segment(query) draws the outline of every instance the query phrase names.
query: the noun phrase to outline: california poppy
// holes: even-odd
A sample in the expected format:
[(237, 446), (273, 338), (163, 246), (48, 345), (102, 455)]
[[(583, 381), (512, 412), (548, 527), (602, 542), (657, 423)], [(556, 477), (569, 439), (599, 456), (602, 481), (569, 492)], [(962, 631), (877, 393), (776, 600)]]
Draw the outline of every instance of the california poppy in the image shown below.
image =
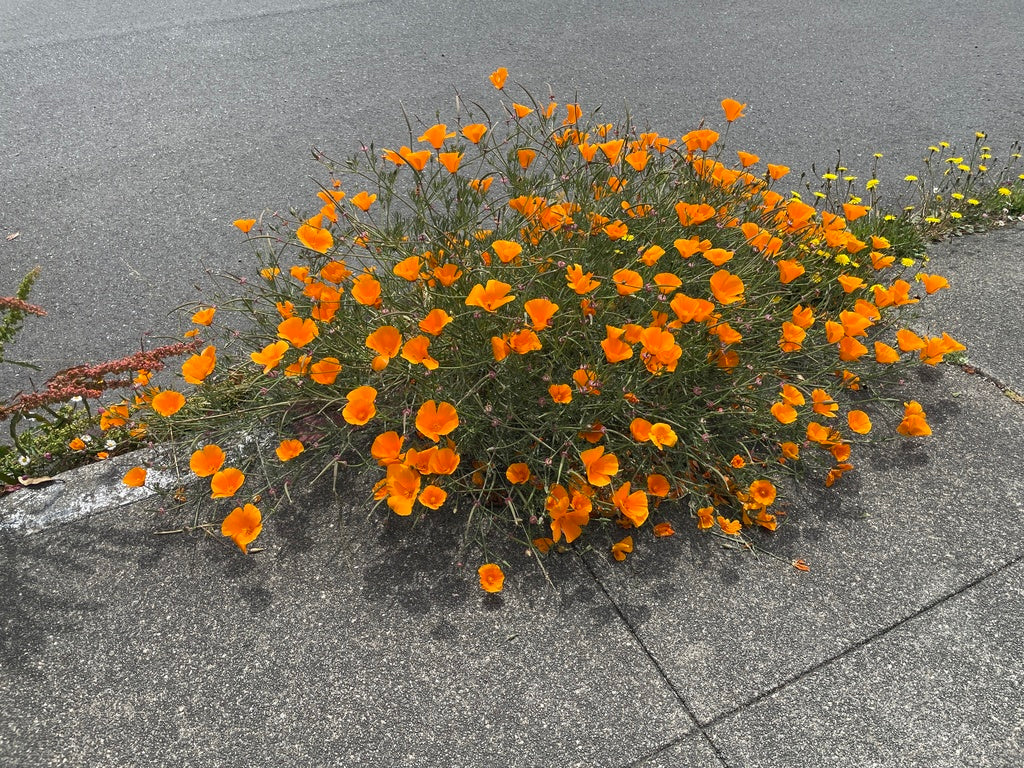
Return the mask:
[(288, 350), (289, 344), (285, 341), (278, 341), (267, 345), (261, 351), (250, 353), (250, 358), (257, 364), (263, 366), (263, 373), (268, 373), (279, 364), (284, 354)]
[(231, 538), (234, 542), (243, 552), (247, 554), (247, 546), (259, 536), (262, 530), (262, 519), (260, 510), (254, 504), (248, 503), (241, 507), (237, 507), (222, 521), (222, 535)]
[(495, 88), (501, 90), (503, 87), (508, 76), (508, 70), (504, 67), (500, 67), (490, 74), (489, 79)]
[(584, 273), (582, 267), (578, 264), (574, 264), (566, 268), (566, 277), (568, 286), (579, 295), (583, 295), (593, 290), (600, 285), (600, 281), (593, 280), (593, 272)]
[(421, 142), (426, 142), (431, 144), (435, 150), (439, 150), (446, 139), (451, 138), (455, 136), (454, 132), (447, 132), (447, 126), (444, 124), (435, 124), (426, 130), (417, 140)]
[(146, 483), (147, 471), (144, 467), (134, 467), (126, 472), (122, 479), (123, 484), (130, 487), (142, 487)]
[(872, 428), (872, 424), (867, 413), (860, 410), (851, 410), (848, 414), (847, 419), (851, 430), (860, 434), (868, 434)]
[(200, 325), (207, 326), (211, 325), (214, 316), (217, 308), (211, 307), (199, 310), (192, 315), (191, 319), (193, 323)]
[(225, 460), (225, 454), (223, 450), (215, 444), (207, 444), (203, 448), (199, 449), (192, 453), (189, 464), (191, 471), (199, 477), (207, 477), (212, 475), (221, 469)]
[(464, 303), (469, 306), (476, 306), (493, 313), (499, 308), (515, 299), (514, 295), (509, 294), (512, 286), (501, 281), (491, 279), (487, 281), (486, 286), (478, 284), (473, 287)]
[(491, 246), (502, 263), (509, 263), (522, 253), (523, 248), (520, 244), (513, 241), (499, 239), (494, 241)]
[(710, 279), (711, 291), (720, 304), (726, 305), (743, 300), (744, 282), (737, 276), (728, 272), (727, 270), (720, 269)]
[(303, 443), (297, 439), (283, 439), (275, 450), (275, 452), (280, 461), (287, 462), (301, 454), (305, 449)]
[(306, 345), (319, 335), (319, 328), (314, 320), (291, 317), (278, 324), (277, 331), (278, 337), (285, 340), (295, 347), (300, 348)]
[(234, 226), (244, 233), (248, 233), (256, 223), (256, 219), (238, 219), (232, 222)]
[(375, 388), (363, 385), (352, 390), (346, 395), (347, 404), (342, 411), (342, 416), (346, 422), (358, 426), (366, 424), (376, 414), (375, 399), (378, 392)]
[(430, 340), (427, 336), (419, 335), (407, 341), (403, 346), (401, 354), (402, 358), (413, 364), (421, 364), (429, 370), (436, 370), (439, 366), (439, 362), (430, 355), (429, 350)]
[(548, 389), (549, 394), (554, 402), (561, 404), (567, 404), (571, 402), (572, 398), (572, 389), (569, 385), (563, 384), (551, 384)]
[(629, 295), (641, 290), (645, 284), (642, 276), (634, 270), (626, 269), (618, 269), (613, 274), (612, 278), (619, 295)]
[(350, 202), (361, 210), (367, 212), (377, 198), (377, 194), (369, 194), (365, 191), (362, 191), (350, 198)]
[(164, 417), (169, 417), (175, 414), (184, 406), (186, 401), (184, 396), (179, 392), (172, 390), (163, 390), (152, 397), (151, 405), (155, 412)]
[(451, 173), (454, 174), (457, 172), (464, 154), (460, 152), (439, 152), (437, 157), (439, 162)]
[(324, 385), (330, 385), (334, 383), (342, 368), (339, 360), (334, 357), (326, 357), (310, 365), (309, 371), (310, 377), (314, 382)]
[(386, 465), (400, 461), (401, 451), (404, 441), (404, 437), (400, 437), (395, 431), (388, 431), (377, 436), (373, 442), (371, 449), (371, 454), (377, 461), (381, 465)]
[(721, 105), (725, 115), (726, 121), (730, 123), (743, 116), (743, 111), (747, 105), (730, 98), (722, 100)]
[(480, 123), (465, 125), (462, 130), (463, 135), (472, 143), (477, 145), (487, 130), (487, 125)]
[(434, 336), (439, 335), (446, 325), (453, 322), (453, 318), (444, 310), (439, 308), (435, 308), (429, 312), (425, 318), (418, 323), (418, 327), (422, 330)]
[(531, 473), (528, 465), (524, 463), (520, 462), (511, 464), (506, 471), (506, 477), (511, 484), (522, 484), (528, 482), (531, 476)]
[(365, 306), (376, 306), (380, 304), (381, 287), (380, 283), (369, 273), (365, 273), (358, 276), (353, 282), (351, 289), (351, 293), (354, 299), (359, 303)]
[(668, 479), (663, 474), (654, 473), (647, 476), (647, 489), (649, 494), (653, 496), (663, 498), (668, 496), (671, 489)]
[(296, 230), (296, 235), (299, 240), (305, 247), (322, 254), (327, 252), (333, 245), (333, 237), (330, 231), (326, 229), (317, 227), (313, 227), (308, 224), (303, 224)]
[(426, 485), (418, 497), (418, 501), (424, 506), (430, 509), (437, 510), (443, 505), (447, 497), (447, 492), (435, 485)]
[(459, 418), (455, 406), (450, 403), (442, 401), (438, 403), (433, 400), (429, 400), (420, 407), (417, 413), (415, 424), (418, 431), (433, 442), (438, 442), (441, 436), (448, 435), (459, 426)]
[(720, 515), (717, 518), (718, 523), (723, 533), (730, 535), (735, 535), (740, 533), (743, 524), (739, 521), (729, 520)]
[(536, 157), (537, 151), (527, 148), (517, 150), (517, 161), (524, 170), (528, 169)]
[(211, 498), (229, 498), (235, 494), (245, 481), (245, 475), (237, 468), (229, 467), (218, 471), (213, 474), (211, 478)]
[(793, 422), (797, 419), (797, 412), (789, 403), (777, 403), (772, 405), (770, 410), (773, 416), (782, 424), (789, 424)]
[(772, 505), (776, 498), (776, 487), (769, 481), (764, 479), (760, 479), (752, 482), (749, 487), (748, 491), (752, 502), (762, 507), (767, 507)]
[(481, 588), (488, 593), (498, 593), (502, 591), (504, 583), (504, 575), (501, 568), (496, 564), (490, 562), (479, 567), (478, 572)]
[(605, 454), (605, 446), (598, 446), (581, 452), (580, 455), (586, 469), (588, 481), (591, 485), (598, 487), (609, 485), (611, 477), (619, 472), (619, 462), (617, 456), (611, 453)]
[(920, 404), (916, 401), (911, 401), (905, 404), (905, 410), (903, 419), (897, 428), (897, 433), (907, 436), (927, 436), (932, 434), (930, 427), (926, 421), (926, 415)]

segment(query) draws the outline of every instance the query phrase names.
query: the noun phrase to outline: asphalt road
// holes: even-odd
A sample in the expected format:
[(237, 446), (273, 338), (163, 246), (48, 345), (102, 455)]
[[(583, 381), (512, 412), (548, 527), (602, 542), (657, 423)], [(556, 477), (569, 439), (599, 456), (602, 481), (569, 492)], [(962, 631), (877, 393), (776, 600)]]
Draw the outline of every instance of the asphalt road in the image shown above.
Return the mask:
[[(50, 311), (14, 351), (51, 371), (73, 363), (102, 360), (138, 349), (143, 333), (178, 333), (167, 313), (210, 283), (204, 271), (229, 268), (247, 254), (230, 220), (311, 200), (320, 171), (309, 150), (314, 144), (339, 157), (358, 150), (359, 138), (392, 143), (403, 132), (402, 109), (428, 120), (453, 117), (455, 92), (496, 103), (485, 76), (500, 64), (537, 93), (552, 87), (560, 102), (577, 93), (581, 102), (619, 116), (625, 107), (663, 133), (684, 133), (704, 117), (719, 120), (718, 101), (728, 95), (749, 102), (748, 119), (736, 125), (734, 146), (800, 169), (834, 161), (838, 146), (852, 168), (866, 168), (872, 152), (883, 150), (901, 172), (937, 139), (968, 140), (984, 129), (997, 149), (1024, 135), (1024, 27), (1019, 0), (980, 3), (914, 2), (592, 2), (577, 0), (554, 2), (249, 2), (0, 0), (0, 292), (9, 291), (20, 275), (37, 264), (44, 271), (34, 298)], [(0, 392), (28, 384), (24, 376), (0, 371)]]

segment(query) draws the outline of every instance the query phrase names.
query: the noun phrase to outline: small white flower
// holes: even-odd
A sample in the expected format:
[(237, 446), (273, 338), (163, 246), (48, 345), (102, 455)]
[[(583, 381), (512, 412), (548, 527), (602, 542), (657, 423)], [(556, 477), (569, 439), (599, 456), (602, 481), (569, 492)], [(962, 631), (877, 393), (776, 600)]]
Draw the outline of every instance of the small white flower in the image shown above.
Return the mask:
[(113, 450), (118, 445), (113, 439), (109, 439), (105, 442), (104, 446), (106, 450)]
[(70, 402), (75, 403), (79, 403), (83, 401), (83, 400), (82, 396), (72, 396), (74, 397), (70, 398)]
[(31, 461), (29, 457), (24, 455), (20, 455), (17, 460), (19, 465), (24, 467), (30, 465)]
[(88, 443), (92, 442), (93, 439), (91, 435), (85, 434), (80, 437), (84, 441), (82, 442)]

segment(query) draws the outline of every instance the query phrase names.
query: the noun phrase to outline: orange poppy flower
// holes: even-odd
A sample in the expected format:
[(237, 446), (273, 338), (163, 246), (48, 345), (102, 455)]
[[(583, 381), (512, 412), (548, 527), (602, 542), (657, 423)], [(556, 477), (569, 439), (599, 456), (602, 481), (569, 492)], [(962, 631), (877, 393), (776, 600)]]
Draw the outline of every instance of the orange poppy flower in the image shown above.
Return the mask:
[(868, 353), (867, 347), (855, 338), (848, 336), (844, 336), (840, 341), (838, 345), (840, 361), (854, 361)]
[(641, 253), (641, 261), (647, 266), (654, 266), (657, 262), (666, 252), (664, 249), (657, 245), (652, 245)]
[(373, 370), (382, 370), (392, 358), (397, 357), (402, 345), (402, 336), (398, 329), (393, 326), (388, 325), (380, 327), (367, 336), (364, 344), (373, 351), (377, 352), (378, 356), (373, 363)]
[(522, 253), (523, 248), (520, 244), (513, 241), (503, 240), (496, 240), (492, 243), (492, 247), (499, 259), (504, 263), (509, 263)]
[(588, 164), (593, 161), (598, 149), (598, 145), (592, 145), (586, 142), (581, 143), (576, 145), (578, 150)]
[(429, 474), (449, 475), (453, 474), (458, 467), (461, 461), (461, 457), (450, 447), (435, 449), (429, 460)]
[(214, 316), (217, 308), (211, 307), (202, 309), (193, 314), (191, 318), (192, 322), (199, 325), (207, 326), (211, 325)]
[(501, 336), (492, 336), (491, 341), (492, 353), (496, 362), (500, 362), (507, 358), (512, 351), (508, 343), (508, 334)]
[(107, 406), (102, 409), (100, 416), (100, 424), (101, 430), (106, 431), (112, 428), (124, 426), (127, 422), (129, 417), (129, 412), (127, 404), (123, 403)]
[(211, 478), (211, 498), (229, 498), (235, 494), (245, 481), (245, 475), (237, 468), (229, 467), (218, 471), (213, 474)]
[(488, 129), (486, 125), (481, 123), (477, 123), (467, 125), (462, 128), (462, 133), (466, 139), (475, 144), (479, 143), (479, 142)]
[(737, 151), (737, 154), (743, 168), (746, 168), (758, 162), (760, 158), (755, 154), (742, 151)]
[(402, 146), (399, 151), (401, 158), (411, 167), (417, 171), (422, 171), (432, 156), (430, 150), (412, 151), (408, 146)]
[(425, 318), (418, 323), (418, 327), (422, 330), (434, 336), (438, 336), (442, 331), (446, 325), (452, 322), (454, 318), (448, 314), (444, 309), (436, 308), (429, 312)]
[(442, 152), (437, 154), (439, 162), (452, 174), (456, 173), (461, 163), (464, 154), (460, 152)]
[(642, 276), (634, 270), (626, 269), (618, 269), (613, 274), (612, 278), (619, 295), (629, 295), (642, 289), (644, 284)]
[(717, 518), (718, 523), (724, 534), (731, 535), (739, 534), (742, 528), (742, 525), (740, 521), (729, 520), (720, 515)]
[(606, 455), (604, 446), (598, 446), (594, 448), (582, 451), (580, 455), (586, 470), (589, 484), (598, 487), (602, 487), (610, 484), (610, 478), (619, 472), (619, 460), (612, 452)]
[(413, 364), (421, 364), (429, 370), (436, 370), (439, 366), (439, 362), (430, 355), (429, 350), (430, 340), (427, 336), (419, 335), (409, 340), (403, 345), (401, 357)]
[(714, 310), (714, 306), (712, 303), (702, 299), (695, 299), (684, 294), (677, 294), (671, 301), (670, 306), (682, 323), (688, 323), (692, 321), (702, 322), (708, 318)]
[(359, 303), (365, 306), (376, 306), (380, 305), (381, 285), (371, 274), (365, 273), (355, 278), (352, 285), (351, 292), (354, 299)]
[(784, 457), (795, 461), (799, 459), (800, 447), (798, 444), (789, 441), (780, 443), (780, 448)]
[(764, 508), (772, 505), (776, 498), (776, 488), (770, 481), (763, 479), (752, 481), (749, 487), (749, 495), (752, 502)]
[(568, 287), (579, 295), (583, 295), (593, 290), (599, 286), (601, 282), (593, 280), (593, 272), (584, 273), (582, 268), (579, 264), (575, 264), (566, 268), (566, 276)]
[(303, 443), (299, 440), (295, 439), (283, 439), (275, 450), (275, 452), (281, 462), (286, 462), (296, 457), (305, 450)]
[(326, 357), (312, 364), (309, 369), (310, 378), (315, 382), (324, 385), (330, 385), (334, 383), (342, 368), (339, 360), (334, 357)]
[(795, 421), (798, 415), (794, 407), (787, 403), (777, 403), (772, 405), (770, 410), (773, 416), (782, 424), (789, 424)]
[(126, 472), (122, 479), (123, 484), (130, 487), (143, 487), (146, 481), (147, 471), (145, 468), (136, 466)]
[(296, 235), (299, 240), (305, 247), (322, 254), (330, 250), (333, 245), (333, 237), (330, 231), (323, 228), (310, 226), (309, 224), (303, 224), (296, 230)]
[(592, 503), (586, 495), (574, 491), (571, 500), (566, 490), (562, 485), (557, 484), (552, 487), (546, 502), (546, 509), (549, 515), (553, 541), (558, 542), (564, 534), (566, 543), (572, 543), (582, 532), (582, 526), (587, 525), (592, 509)]
[(432, 275), (445, 287), (451, 287), (463, 274), (462, 270), (455, 264), (447, 263), (434, 268)]
[(371, 447), (371, 454), (377, 461), (382, 466), (398, 462), (401, 457), (401, 451), (404, 441), (404, 437), (400, 437), (395, 431), (388, 431), (377, 436), (374, 441)]
[(571, 402), (572, 398), (572, 390), (570, 386), (565, 384), (551, 384), (548, 389), (549, 394), (554, 402), (561, 404), (567, 404)]
[(364, 212), (368, 212), (368, 211), (377, 198), (377, 194), (370, 194), (366, 191), (362, 191), (350, 198), (350, 202)]
[(244, 233), (248, 233), (256, 223), (256, 219), (238, 219), (232, 222), (234, 226)]
[(645, 150), (637, 150), (627, 154), (624, 159), (632, 168), (638, 172), (643, 171), (650, 159), (650, 154)]
[(927, 294), (930, 295), (942, 289), (949, 288), (949, 284), (947, 279), (940, 275), (931, 275), (922, 273), (918, 276), (924, 285)]
[(300, 348), (306, 345), (319, 335), (319, 330), (316, 322), (310, 319), (304, 319), (297, 317), (290, 317), (279, 324), (277, 328), (278, 332), (278, 337), (285, 340), (295, 347)]
[(845, 293), (850, 293), (864, 285), (865, 281), (861, 278), (842, 274), (837, 277), (837, 280), (842, 287)]
[(744, 283), (739, 277), (730, 273), (726, 270), (720, 269), (710, 279), (711, 291), (720, 304), (725, 305), (743, 301)]
[(853, 431), (859, 434), (868, 434), (872, 428), (872, 424), (867, 413), (860, 410), (853, 410), (848, 413), (848, 424)]
[(712, 528), (714, 525), (714, 508), (709, 506), (700, 508), (697, 510), (698, 520), (698, 529), (705, 530)]
[(608, 237), (613, 241), (621, 239), (628, 234), (628, 226), (624, 223), (618, 220), (616, 220), (603, 227), (603, 230)]
[(435, 124), (426, 130), (417, 140), (421, 142), (427, 142), (431, 144), (435, 150), (439, 150), (446, 139), (455, 137), (454, 132), (447, 132), (447, 126), (444, 124)]
[(793, 323), (787, 321), (782, 323), (782, 333), (778, 345), (783, 352), (791, 352), (800, 350), (803, 342), (806, 336), (806, 331)]
[(897, 429), (897, 433), (907, 436), (927, 436), (933, 433), (926, 421), (926, 415), (920, 404), (916, 401), (911, 401), (905, 404), (905, 408), (904, 417)]
[(420, 257), (416, 255), (412, 255), (398, 262), (392, 269), (392, 273), (410, 282), (416, 281), (420, 275), (421, 262)]
[(615, 165), (618, 161), (622, 149), (625, 143), (623, 139), (619, 139), (610, 141), (597, 144), (597, 146), (606, 157), (610, 165)]
[(508, 344), (511, 349), (518, 354), (523, 355), (533, 351), (541, 350), (542, 345), (538, 337), (534, 331), (530, 329), (521, 329), (510, 335), (508, 339)]
[(746, 465), (746, 461), (741, 455), (737, 454), (731, 458), (730, 465), (737, 469), (742, 468)]
[(528, 482), (531, 476), (530, 470), (527, 464), (523, 463), (514, 463), (507, 468), (506, 473), (506, 477), (509, 482), (513, 484), (522, 484)]
[(660, 294), (668, 295), (681, 287), (682, 281), (678, 276), (673, 273), (664, 272), (655, 274), (654, 283), (658, 288)]
[(152, 397), (151, 405), (156, 413), (164, 417), (169, 417), (175, 414), (184, 406), (186, 401), (184, 396), (179, 392), (172, 390), (163, 390)]
[(278, 341), (267, 345), (259, 352), (254, 352), (250, 353), (250, 358), (258, 365), (263, 366), (263, 373), (268, 373), (280, 363), (283, 356), (289, 347), (288, 343), (284, 341)]
[(536, 157), (537, 151), (527, 148), (517, 150), (517, 161), (524, 170), (528, 169)]
[(639, 442), (644, 442), (649, 441), (652, 423), (647, 420), (640, 417), (635, 417), (630, 424), (630, 432), (634, 439)]
[(730, 123), (743, 116), (743, 111), (747, 105), (730, 98), (726, 98), (721, 102), (721, 106), (724, 112), (726, 120)]
[(435, 485), (427, 485), (419, 495), (418, 500), (422, 505), (430, 509), (437, 510), (443, 505), (447, 497), (447, 492)]
[(687, 133), (682, 137), (682, 141), (686, 144), (689, 152), (699, 151), (706, 152), (719, 138), (719, 134), (711, 129), (698, 129)]
[(486, 286), (479, 284), (475, 285), (471, 290), (465, 301), (466, 306), (476, 306), (493, 313), (499, 308), (515, 299), (515, 295), (509, 295), (512, 285), (496, 280), (487, 280)]
[(668, 496), (670, 492), (670, 485), (668, 479), (663, 475), (655, 473), (647, 476), (647, 486), (648, 494), (656, 497), (663, 498)]
[(512, 107), (517, 117), (520, 119), (524, 118), (533, 112), (534, 110), (528, 106), (516, 103), (513, 103)]
[(900, 358), (900, 354), (897, 350), (890, 346), (881, 342), (874, 342), (875, 358), (878, 363), (885, 364), (890, 364), (898, 362)]
[(503, 590), (504, 580), (504, 575), (501, 568), (497, 565), (493, 563), (488, 563), (481, 566), (478, 570), (481, 588), (488, 593), (498, 593)]
[(212, 371), (216, 362), (216, 350), (214, 346), (210, 345), (205, 348), (200, 355), (193, 355), (182, 364), (182, 374), (185, 381), (190, 384), (199, 385), (205, 380)]
[(629, 553), (632, 553), (634, 549), (634, 545), (632, 536), (627, 536), (612, 546), (611, 551), (613, 558), (617, 561), (624, 561)]
[(208, 444), (192, 453), (189, 464), (191, 471), (199, 477), (207, 477), (212, 475), (221, 469), (225, 460), (225, 454), (223, 450), (215, 444)]
[(442, 401), (438, 403), (433, 400), (429, 400), (420, 407), (417, 413), (415, 424), (418, 431), (433, 442), (438, 442), (441, 436), (448, 435), (459, 426), (459, 418), (455, 406), (450, 403)]
[(524, 308), (531, 321), (532, 326), (534, 330), (539, 331), (544, 329), (550, 325), (551, 319), (558, 310), (560, 306), (545, 298), (530, 299), (524, 303)]
[(659, 451), (666, 447), (673, 447), (678, 442), (678, 436), (669, 425), (661, 422), (657, 422), (652, 425), (650, 431), (649, 440)]
[(567, 104), (566, 106), (567, 116), (561, 125), (575, 125), (583, 114), (579, 104)]
[(375, 388), (363, 385), (352, 390), (346, 395), (347, 403), (341, 414), (347, 423), (358, 426), (366, 424), (376, 413), (375, 400), (377, 393)]
[(490, 74), (489, 79), (492, 84), (495, 88), (500, 90), (503, 89), (505, 82), (508, 76), (508, 70), (504, 67), (500, 67)]
[(230, 538), (247, 555), (247, 546), (259, 536), (262, 530), (262, 519), (260, 510), (254, 505), (247, 502), (243, 507), (237, 507), (222, 521), (222, 535)]
[(703, 252), (702, 256), (715, 266), (720, 267), (733, 258), (734, 252), (720, 248), (713, 248)]
[(812, 391), (813, 412), (831, 418), (835, 416), (838, 409), (838, 405), (828, 394), (825, 390), (819, 388)]
[(778, 268), (780, 282), (784, 284), (788, 284), (805, 273), (805, 266), (794, 260), (780, 260), (775, 264)]
[(633, 357), (633, 350), (622, 338), (626, 330), (608, 325), (606, 328), (606, 339), (601, 342), (601, 346), (605, 353), (607, 361), (614, 364)]
[(401, 464), (396, 463), (388, 466), (385, 481), (385, 486), (387, 497), (387, 504), (392, 511), (401, 516), (406, 516), (410, 515), (420, 490), (421, 484), (421, 476), (415, 469)]
[(712, 206), (705, 203), (697, 204), (691, 204), (683, 201), (676, 204), (675, 209), (681, 225), (685, 226), (696, 225), (706, 222), (715, 217), (717, 210)]
[(768, 164), (767, 167), (769, 175), (773, 180), (779, 180), (790, 172), (790, 168), (786, 166), (782, 165)]

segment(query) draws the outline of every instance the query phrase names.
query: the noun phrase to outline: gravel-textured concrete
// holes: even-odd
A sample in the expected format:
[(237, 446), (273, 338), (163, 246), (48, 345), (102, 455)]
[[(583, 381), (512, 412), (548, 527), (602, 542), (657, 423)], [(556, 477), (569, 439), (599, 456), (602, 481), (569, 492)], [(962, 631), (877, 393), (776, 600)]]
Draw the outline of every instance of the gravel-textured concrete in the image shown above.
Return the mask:
[(700, 722), (705, 722), (782, 683), (1024, 553), (1021, 538), (1013, 533), (1024, 512), (1024, 433), (1020, 426), (1024, 410), (985, 380), (952, 369), (934, 375), (931, 383), (915, 382), (904, 390), (924, 405), (935, 435), (930, 439), (905, 440), (853, 452), (856, 469), (831, 490), (817, 487), (821, 478), (809, 479), (794, 497), (790, 519), (777, 533), (754, 536), (762, 546), (787, 560), (804, 557), (812, 569), (806, 574), (768, 556), (756, 561), (748, 554), (719, 553), (708, 539), (689, 533), (658, 541), (647, 535), (623, 568), (602, 551), (591, 554), (588, 560), (643, 642), (661, 664)]
[(304, 501), (299, 512), (271, 519), (261, 540), (262, 551), (245, 558), (222, 538), (153, 534), (181, 522), (131, 507), (33, 535), (0, 538), (3, 609), (0, 679), (5, 716), (0, 721), (0, 765), (110, 767), (170, 765), (268, 766), (295, 765), (425, 766), (451, 765), (562, 766), (624, 765), (689, 732), (693, 721), (580, 562), (571, 556), (550, 563), (555, 593), (518, 550), (503, 553), (519, 564), (501, 596), (488, 596), (476, 584), (476, 554), (460, 565), (461, 521), (419, 523), (393, 517), (382, 527), (365, 519), (365, 507), (342, 508), (328, 494)]
[(712, 728), (710, 734), (729, 765), (756, 768), (827, 765), (833, 768), (1017, 768), (1024, 764), (1024, 673), (1020, 653), (1024, 630), (1024, 564), (1019, 563), (871, 643), (818, 670)]
[(933, 333), (948, 332), (969, 347), (965, 354), (970, 362), (1020, 395), (1024, 395), (1024, 316), (1024, 225), (1018, 224), (977, 237), (963, 237), (939, 244), (930, 249), (930, 260), (924, 270), (944, 275), (950, 282), (950, 289), (940, 291), (921, 304), (921, 316), (918, 323)]

